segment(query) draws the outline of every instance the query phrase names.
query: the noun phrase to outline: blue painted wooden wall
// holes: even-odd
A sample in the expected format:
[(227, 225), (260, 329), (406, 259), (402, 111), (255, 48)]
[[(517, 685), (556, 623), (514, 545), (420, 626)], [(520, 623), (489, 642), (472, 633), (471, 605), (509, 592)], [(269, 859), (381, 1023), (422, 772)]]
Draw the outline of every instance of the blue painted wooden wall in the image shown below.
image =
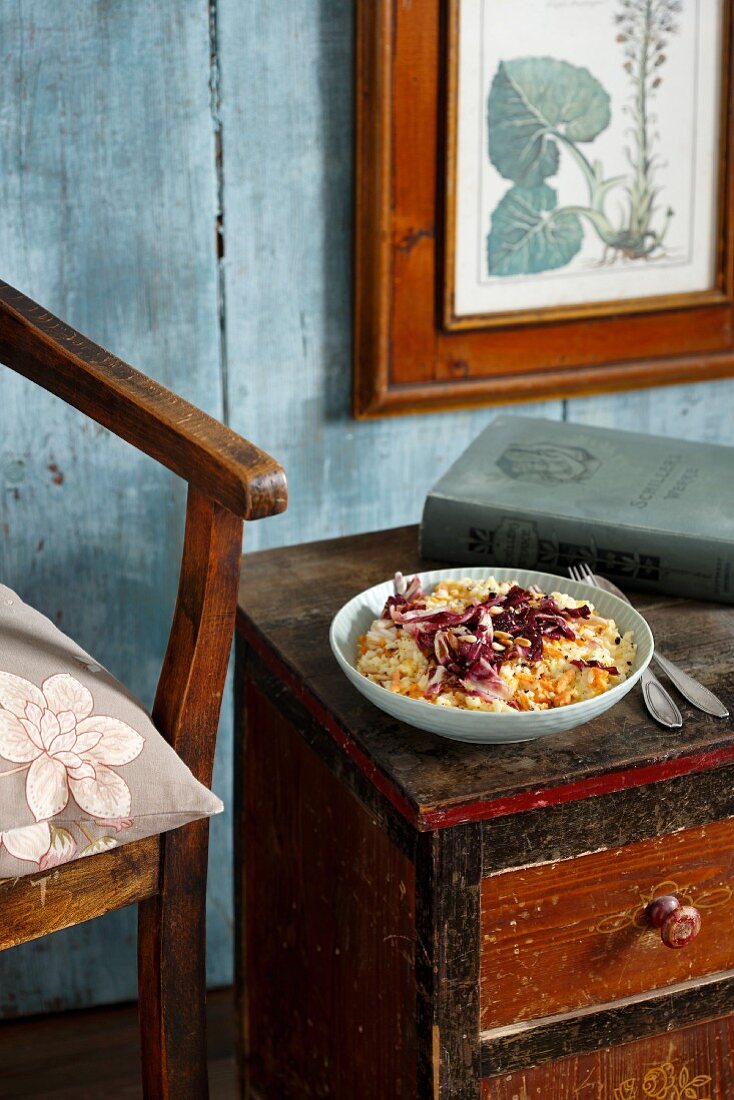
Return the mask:
[[(426, 489), (495, 413), (491, 410), (359, 424), (349, 418), (351, 369), (353, 0), (296, 0), (261, 4), (227, 0), (18, 1), (0, 8), (0, 273), (103, 344), (231, 424), (280, 458), (290, 473), (291, 503), (288, 514), (249, 527), (246, 542), (251, 549), (417, 521)], [(22, 380), (3, 374), (0, 409), (1, 578), (51, 615), (150, 702), (162, 655), (174, 596), (184, 505), (181, 483)], [(134, 996), (134, 914), (119, 914), (0, 955), (0, 1011), (7, 1014), (125, 999)], [(734, 443), (733, 381), (524, 407), (517, 411), (721, 442)], [(231, 980), (232, 925), (229, 818), (214, 824), (210, 878), (209, 964), (213, 985)], [(231, 706), (226, 704), (214, 786), (228, 802), (231, 788)], [(217, 222), (222, 217), (225, 257), (217, 259)]]

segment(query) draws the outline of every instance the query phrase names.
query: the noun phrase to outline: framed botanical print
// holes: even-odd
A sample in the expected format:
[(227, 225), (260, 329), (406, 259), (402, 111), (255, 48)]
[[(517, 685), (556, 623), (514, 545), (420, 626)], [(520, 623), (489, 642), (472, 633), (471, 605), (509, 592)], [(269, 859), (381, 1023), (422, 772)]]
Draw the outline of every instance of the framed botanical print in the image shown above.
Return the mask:
[(358, 24), (358, 127), (355, 412), (363, 416), (542, 398), (720, 377), (734, 373), (733, 326), (731, 131), (732, 0), (391, 0), (361, 0)]

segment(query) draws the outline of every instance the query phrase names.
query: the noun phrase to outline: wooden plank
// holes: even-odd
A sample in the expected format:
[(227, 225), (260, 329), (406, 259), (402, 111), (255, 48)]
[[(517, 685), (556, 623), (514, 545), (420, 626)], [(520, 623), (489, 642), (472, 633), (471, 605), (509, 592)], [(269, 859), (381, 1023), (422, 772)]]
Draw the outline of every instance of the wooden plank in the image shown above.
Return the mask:
[(213, 500), (243, 519), (256, 519), (282, 511), (288, 502), (284, 471), (272, 458), (219, 422), (87, 338), (28, 297), (0, 280), (0, 360), (172, 470)]
[[(222, 73), (223, 195), (225, 242), (226, 336), (231, 426), (279, 457), (288, 472), (291, 502), (282, 522), (259, 525), (249, 535), (252, 550), (417, 521), (427, 490), (482, 429), (491, 415), (488, 410), (454, 412), (434, 421), (409, 419), (387, 423), (358, 423), (351, 420), (353, 165), (354, 4), (346, 0), (298, 0), (264, 5), (218, 0), (219, 58)], [(521, 412), (561, 418), (560, 401), (525, 406)]]
[(602, 400), (591, 398), (579, 398), (567, 402), (567, 420), (604, 427), (663, 435), (669, 438), (678, 438), (732, 445), (734, 441), (734, 383), (730, 381), (719, 381), (703, 384), (673, 387), (642, 392), (611, 395)]
[(515, 1100), (520, 1097), (542, 1096), (543, 1100), (595, 1100), (602, 1097), (612, 1100), (635, 1100), (646, 1096), (663, 1100), (728, 1100), (734, 1093), (734, 1070), (730, 1056), (734, 1039), (734, 1017), (726, 1016), (708, 1023), (664, 1033), (624, 1045), (547, 1064), (540, 1067), (484, 1080), (481, 1100)]
[(68, 927), (153, 896), (158, 888), (159, 880), (158, 856), (161, 838), (154, 836), (124, 845), (113, 851), (90, 858), (78, 860), (43, 874), (32, 874), (19, 879), (0, 882), (0, 906), (4, 920), (0, 932), (0, 952), (16, 945)]
[(637, 995), (612, 1004), (555, 1016), (481, 1033), (481, 1076), (487, 1077), (563, 1059), (575, 1054), (583, 1054), (625, 1044), (646, 1036), (652, 1036), (729, 1012), (734, 994), (734, 974), (730, 972), (687, 982), (650, 994)]
[[(258, 685), (261, 691), (276, 704), (282, 715), (297, 728), (305, 743), (311, 747), (339, 781), (354, 793), (362, 804), (385, 831), (392, 842), (411, 860), (415, 861), (416, 833), (411, 823), (410, 809), (403, 802), (397, 806), (390, 800), (394, 790), (372, 769), (368, 775), (361, 765), (365, 762), (352, 760), (349, 741), (332, 736), (333, 728), (326, 713), (315, 715), (289, 688), (289, 684), (278, 677), (277, 670), (261, 655), (248, 645), (240, 632), (235, 639), (243, 675)], [(236, 692), (241, 695), (242, 681), (236, 678)], [(235, 764), (235, 775), (243, 774), (242, 768)], [(242, 747), (235, 738), (236, 752), (240, 753)], [(241, 721), (236, 712), (235, 721), (239, 730)], [(239, 703), (239, 714), (243, 713), (243, 704)]]
[(563, 803), (490, 820), (483, 825), (483, 876), (516, 867), (535, 865), (573, 858), (580, 853), (617, 848), (654, 835), (666, 834), (734, 816), (734, 769), (731, 765), (696, 774), (695, 779), (687, 775), (655, 783), (653, 788), (636, 787), (579, 801)]
[[(4, 1069), (0, 1081), (0, 1100), (101, 1100), (143, 1100), (140, 1067), (140, 1050), (136, 1004), (51, 1015), (30, 1020), (6, 1021), (0, 1025), (0, 1055)], [(226, 988), (211, 992), (207, 1000), (207, 1017), (211, 1038), (209, 1046), (209, 1070), (211, 1094), (216, 1100), (235, 1100), (237, 1094), (235, 1082), (232, 989)]]
[(419, 948), (416, 969), (419, 1029), (418, 1096), (444, 1100), (479, 1100), (480, 1080), (479, 914), (480, 910), (481, 832), (476, 823), (420, 836), (417, 865), (417, 931)]
[[(487, 1029), (612, 1001), (718, 971), (734, 969), (734, 823), (731, 819), (576, 858), (504, 872), (484, 878), (481, 884), (481, 979), (482, 1029)], [(701, 910), (702, 926), (699, 935), (685, 949), (671, 950), (663, 945), (659, 931), (648, 926), (644, 909), (652, 898), (669, 894)]]
[[(216, 417), (222, 413), (215, 248), (215, 193), (209, 89), (209, 27), (206, 7), (148, 0), (132, 5), (58, 4), (52, 0), (23, 0), (0, 8), (0, 32), (5, 58), (0, 74), (3, 123), (0, 127), (0, 275), (94, 339)], [(150, 706), (164, 651), (176, 591), (186, 487), (166, 470), (28, 382), (3, 369), (0, 462), (0, 576), (27, 601), (42, 609)], [(0, 955), (0, 1011), (27, 1013), (135, 997), (135, 913), (123, 911), (41, 943), (22, 946)], [(231, 895), (227, 822), (216, 821), (211, 877), (210, 956), (212, 981), (231, 981)], [(216, 788), (227, 796), (231, 774), (224, 744)]]
[(415, 868), (354, 796), (331, 773), (259, 686), (249, 679), (244, 686), (244, 751), (240, 759), (245, 774), (238, 777), (237, 864), (243, 868), (238, 882), (240, 1018), (238, 1035), (247, 1095), (317, 1097), (348, 1097), (352, 1100), (415, 1096)]

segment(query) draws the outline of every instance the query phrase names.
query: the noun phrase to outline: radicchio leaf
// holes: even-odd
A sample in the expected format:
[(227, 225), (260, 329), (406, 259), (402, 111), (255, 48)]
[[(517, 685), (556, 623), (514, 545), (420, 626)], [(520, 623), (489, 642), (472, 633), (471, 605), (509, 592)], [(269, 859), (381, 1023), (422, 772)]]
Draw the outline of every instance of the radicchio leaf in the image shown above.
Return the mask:
[(505, 700), (512, 694), (510, 688), (493, 670), (491, 677), (479, 679), (472, 675), (466, 675), (459, 681), (461, 688), (470, 694), (476, 695), (486, 701)]
[(447, 670), (443, 665), (439, 664), (431, 672), (425, 694), (428, 698), (439, 694), (446, 681), (449, 677)]
[(610, 665), (605, 665), (600, 661), (593, 659), (586, 660), (584, 659), (573, 659), (569, 662), (580, 669), (587, 668), (599, 668), (613, 675), (618, 675), (618, 670), (616, 666)]
[[(504, 661), (517, 659), (530, 663), (539, 661), (543, 654), (543, 639), (576, 638), (576, 633), (568, 619), (589, 618), (590, 610), (587, 604), (577, 608), (564, 608), (551, 596), (545, 596), (536, 586), (526, 589), (516, 584), (503, 596), (491, 592), (484, 601), (475, 601), (462, 611), (453, 611), (446, 605), (426, 608), (426, 598), (417, 575), (409, 581), (397, 572), (394, 582), (395, 594), (387, 598), (382, 614), (386, 630), (393, 622), (411, 635), (429, 661), (429, 678), (425, 696), (430, 697), (458, 687), (485, 700), (509, 699), (510, 689), (498, 672)], [(503, 650), (493, 648), (492, 644), (497, 632), (503, 632), (511, 638)], [(598, 662), (586, 662), (590, 666), (604, 667)], [(501, 608), (500, 614), (492, 614), (491, 609)]]

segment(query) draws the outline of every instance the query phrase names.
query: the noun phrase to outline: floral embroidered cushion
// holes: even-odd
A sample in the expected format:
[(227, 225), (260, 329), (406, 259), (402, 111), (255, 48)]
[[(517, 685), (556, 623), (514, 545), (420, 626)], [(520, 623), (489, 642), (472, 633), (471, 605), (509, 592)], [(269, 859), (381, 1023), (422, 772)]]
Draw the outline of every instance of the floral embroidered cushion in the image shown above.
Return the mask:
[(221, 801), (199, 783), (153, 725), (142, 705), (114, 678), (44, 616), (26, 604), (13, 592), (0, 584), (0, 879), (19, 877), (180, 826), (193, 819), (218, 813), (223, 809)]

